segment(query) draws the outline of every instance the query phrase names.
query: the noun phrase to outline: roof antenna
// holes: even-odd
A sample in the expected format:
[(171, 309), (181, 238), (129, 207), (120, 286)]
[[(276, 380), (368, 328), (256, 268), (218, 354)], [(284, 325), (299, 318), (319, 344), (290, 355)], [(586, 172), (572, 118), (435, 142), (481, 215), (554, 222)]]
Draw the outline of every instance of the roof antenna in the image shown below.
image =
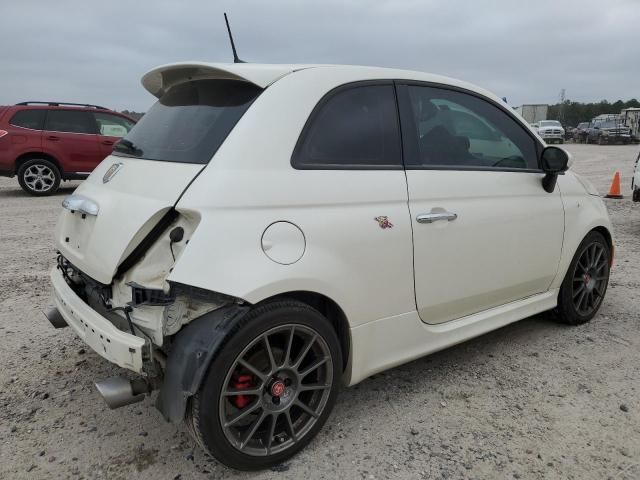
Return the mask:
[(234, 61), (234, 63), (246, 63), (238, 57), (234, 41), (229, 24), (226, 12), (225, 11), (224, 16), (226, 25), (231, 45), (233, 53)]

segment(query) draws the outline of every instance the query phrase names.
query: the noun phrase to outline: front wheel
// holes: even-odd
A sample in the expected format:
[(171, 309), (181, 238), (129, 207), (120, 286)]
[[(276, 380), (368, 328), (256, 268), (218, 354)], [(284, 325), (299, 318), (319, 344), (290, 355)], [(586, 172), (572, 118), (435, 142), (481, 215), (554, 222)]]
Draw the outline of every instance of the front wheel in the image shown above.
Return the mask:
[(611, 250), (602, 234), (593, 230), (582, 241), (570, 265), (560, 290), (558, 298), (558, 305), (555, 311), (559, 320), (567, 324), (576, 325), (585, 323), (592, 319), (600, 308), (608, 286)]
[(20, 186), (26, 192), (35, 196), (43, 196), (50, 195), (56, 192), (59, 186), (61, 179), (60, 171), (54, 163), (45, 159), (33, 159), (25, 162), (20, 166), (17, 173)]
[(223, 464), (239, 470), (258, 470), (280, 463), (304, 448), (320, 430), (327, 419), (335, 402), (342, 364), (339, 342), (331, 323), (316, 310), (298, 301), (281, 301), (258, 306), (249, 313), (237, 332), (229, 339), (210, 366), (201, 388), (193, 398), (187, 416), (187, 422), (197, 442)]

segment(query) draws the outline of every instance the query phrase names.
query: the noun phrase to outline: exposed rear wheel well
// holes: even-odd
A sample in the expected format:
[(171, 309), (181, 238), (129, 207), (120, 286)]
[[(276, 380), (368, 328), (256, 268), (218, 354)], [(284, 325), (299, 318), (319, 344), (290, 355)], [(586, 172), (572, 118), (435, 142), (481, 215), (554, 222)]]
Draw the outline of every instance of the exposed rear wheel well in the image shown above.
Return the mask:
[(314, 308), (324, 315), (331, 323), (338, 337), (342, 353), (343, 365), (343, 371), (346, 367), (349, 359), (351, 345), (349, 324), (344, 313), (340, 307), (330, 298), (318, 293), (305, 291), (295, 291), (278, 295), (265, 301), (279, 300), (285, 298), (297, 300)]
[(33, 159), (45, 159), (51, 162), (58, 168), (60, 174), (64, 179), (64, 173), (58, 161), (52, 156), (48, 154), (40, 152), (32, 152), (21, 155), (17, 158), (15, 162), (15, 173), (17, 173), (21, 165), (27, 161)]

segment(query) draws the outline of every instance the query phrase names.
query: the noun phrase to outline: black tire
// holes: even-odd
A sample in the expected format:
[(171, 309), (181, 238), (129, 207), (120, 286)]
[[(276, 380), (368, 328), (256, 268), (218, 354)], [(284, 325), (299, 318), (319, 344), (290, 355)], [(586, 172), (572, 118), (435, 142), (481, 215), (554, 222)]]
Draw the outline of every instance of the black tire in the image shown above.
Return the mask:
[(61, 176), (59, 169), (53, 162), (45, 159), (32, 159), (23, 163), (19, 168), (17, 173), (19, 184), (24, 191), (34, 196), (46, 196), (54, 194), (58, 189), (60, 184)]
[[(330, 322), (315, 309), (299, 301), (284, 300), (256, 306), (245, 318), (223, 347), (211, 364), (199, 391), (193, 397), (187, 410), (186, 422), (197, 443), (221, 463), (232, 468), (249, 471), (263, 469), (280, 463), (297, 453), (311, 441), (324, 425), (335, 403), (342, 370), (342, 354), (337, 336)], [(306, 363), (318, 364), (313, 346), (324, 351), (325, 364), (312, 372), (316, 382), (325, 386), (303, 384), (301, 376), (298, 386), (310, 386), (319, 388), (311, 392), (296, 387), (290, 379), (287, 389), (277, 397), (273, 394), (275, 386), (286, 373), (278, 372), (289, 359), (301, 362), (300, 369), (312, 368)], [(242, 360), (252, 363), (263, 374), (272, 380), (263, 380), (255, 376), (254, 380), (242, 379), (243, 382), (256, 382), (252, 388), (260, 392), (245, 406), (234, 403), (239, 395), (222, 397), (240, 389), (238, 372), (240, 368), (247, 372)], [(304, 412), (296, 403), (307, 394), (312, 398), (321, 398), (321, 402), (314, 408), (312, 400), (305, 404), (316, 416)], [(234, 411), (229, 422), (235, 425), (249, 422), (244, 431), (239, 431), (237, 439), (229, 436), (245, 426), (223, 426), (226, 410)], [(270, 375), (258, 366), (260, 362), (255, 355), (262, 355), (271, 365), (276, 374)], [(305, 352), (306, 344), (294, 342), (294, 332), (310, 334), (309, 349)], [(261, 404), (254, 413), (258, 419), (254, 421), (251, 413), (236, 423), (235, 418), (256, 404)], [(291, 335), (286, 353), (282, 340), (278, 348), (278, 335), (288, 335), (290, 329)], [(284, 408), (288, 410), (274, 413), (270, 408)], [(280, 451), (270, 454), (273, 445)], [(261, 345), (265, 353), (255, 353)], [(266, 351), (273, 352), (269, 360)], [(254, 453), (242, 451), (246, 447)], [(294, 358), (294, 352), (302, 358)], [(263, 346), (272, 342), (268, 349)], [(281, 384), (287, 385), (285, 378)], [(243, 394), (244, 402), (249, 402)]]
[[(596, 314), (601, 306), (606, 292), (609, 279), (611, 249), (602, 234), (596, 231), (591, 231), (583, 240), (579, 246), (573, 258), (561, 287), (558, 297), (558, 305), (554, 311), (558, 320), (566, 324), (577, 325), (590, 321)], [(585, 300), (585, 309), (580, 308)], [(588, 261), (590, 255), (594, 261)], [(591, 304), (590, 295), (593, 300)]]

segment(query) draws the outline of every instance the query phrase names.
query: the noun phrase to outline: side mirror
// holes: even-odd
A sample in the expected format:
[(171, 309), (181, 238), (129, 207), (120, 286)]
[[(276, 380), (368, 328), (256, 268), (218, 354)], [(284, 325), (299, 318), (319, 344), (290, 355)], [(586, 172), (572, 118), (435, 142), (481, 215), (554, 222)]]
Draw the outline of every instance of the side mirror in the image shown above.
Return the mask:
[(569, 156), (567, 152), (559, 147), (551, 146), (547, 146), (542, 152), (541, 158), (542, 168), (545, 173), (553, 173), (557, 174), (565, 171), (568, 169), (569, 161)]
[(568, 169), (570, 161), (570, 155), (564, 150), (554, 146), (547, 146), (542, 152), (541, 159), (542, 169), (546, 174), (542, 181), (543, 187), (548, 193), (552, 193), (554, 190), (558, 175), (563, 173)]

